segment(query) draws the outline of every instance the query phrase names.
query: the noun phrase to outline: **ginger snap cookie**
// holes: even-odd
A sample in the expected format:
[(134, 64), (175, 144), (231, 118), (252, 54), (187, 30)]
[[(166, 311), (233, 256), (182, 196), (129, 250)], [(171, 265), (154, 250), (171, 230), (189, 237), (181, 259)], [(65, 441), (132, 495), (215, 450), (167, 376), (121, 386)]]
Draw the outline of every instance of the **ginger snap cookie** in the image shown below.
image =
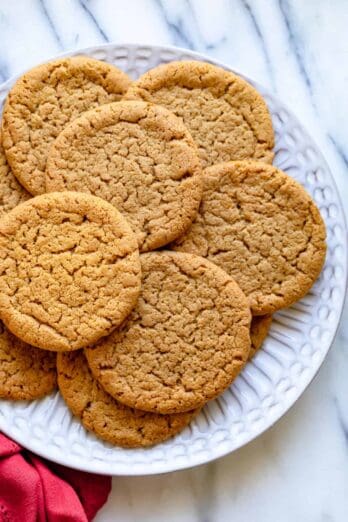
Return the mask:
[(251, 346), (249, 357), (249, 361), (253, 357), (258, 350), (259, 350), (268, 334), (272, 321), (272, 315), (268, 314), (263, 316), (253, 316), (252, 318), (250, 330)]
[(86, 194), (67, 192), (46, 194), (31, 199), (15, 208), (0, 220), (0, 315), (6, 326), (17, 336), (29, 344), (52, 351), (67, 351), (80, 348), (94, 342), (120, 324), (135, 305), (140, 290), (140, 263), (136, 239), (124, 217), (110, 204), (96, 197)]
[(3, 132), (3, 144), (8, 161), (14, 174), (25, 188), (33, 195), (45, 193), (44, 176), (48, 151), (51, 144), (65, 126), (82, 113), (97, 106), (119, 100), (126, 91), (131, 82), (127, 75), (117, 68), (109, 64), (83, 56), (63, 58), (43, 64), (28, 71), (15, 83), (8, 96), (4, 107), (2, 128)]
[(222, 164), (211, 167), (204, 171), (204, 187), (202, 200), (197, 218), (188, 232), (173, 245), (174, 250), (193, 253), (207, 258), (221, 267), (235, 279), (248, 298), (253, 315), (265, 315), (292, 304), (307, 293), (319, 275), (325, 259), (326, 249), (326, 236), (325, 225), (317, 207), (305, 189), (296, 181), (275, 167), (260, 162), (242, 161)]
[(1, 143), (1, 131), (0, 134), (0, 218), (9, 211), (20, 203), (30, 199), (31, 195), (22, 187), (14, 176), (8, 163)]
[(202, 170), (196, 146), (186, 128), (178, 118), (164, 108), (152, 104), (134, 102), (120, 102), (100, 107), (81, 116), (64, 129), (51, 147), (47, 164), (46, 181), (47, 192), (70, 190), (87, 192), (103, 198), (113, 204), (129, 221), (137, 237), (140, 250), (147, 251), (160, 247), (182, 235), (192, 222), (197, 213), (202, 193)]
[(124, 99), (140, 99), (161, 105), (169, 109), (182, 119), (197, 144), (204, 167), (221, 162), (251, 158), (271, 163), (273, 159), (274, 135), (270, 114), (263, 98), (251, 85), (240, 77), (219, 67), (199, 61), (181, 61), (161, 65), (147, 72), (129, 87)]
[(52, 352), (41, 350), (27, 344), (14, 336), (0, 320), (0, 398), (18, 400), (34, 400), (50, 393), (56, 386), (56, 354)]
[(119, 329), (85, 351), (92, 373), (108, 393), (121, 402), (131, 407), (163, 414), (188, 411), (202, 406), (207, 401), (214, 398), (229, 386), (247, 361), (250, 349), (249, 333), (251, 316), (246, 298), (234, 280), (218, 267), (207, 260), (195, 255), (164, 251), (141, 254), (142, 284), (140, 297), (134, 310)]
[(93, 377), (89, 368), (85, 357), (82, 351), (67, 353), (60, 353), (57, 357), (58, 381), (60, 391), (67, 405), (75, 416), (79, 417), (86, 429), (93, 432), (103, 440), (125, 447), (132, 448), (147, 446), (161, 442), (173, 436), (185, 428), (197, 413), (197, 411), (170, 415), (162, 415), (140, 411), (123, 405), (111, 397)]

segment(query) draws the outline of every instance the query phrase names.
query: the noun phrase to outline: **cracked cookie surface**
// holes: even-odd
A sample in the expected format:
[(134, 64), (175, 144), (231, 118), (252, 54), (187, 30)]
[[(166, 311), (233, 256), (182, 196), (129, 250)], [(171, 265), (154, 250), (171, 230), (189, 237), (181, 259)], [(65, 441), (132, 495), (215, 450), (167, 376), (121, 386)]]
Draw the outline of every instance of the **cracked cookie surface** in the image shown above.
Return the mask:
[(263, 98), (252, 86), (240, 77), (219, 67), (204, 62), (194, 61), (182, 61), (161, 65), (147, 72), (131, 85), (123, 99), (140, 99), (161, 105), (169, 109), (182, 119), (198, 146), (201, 159), (204, 167), (225, 161), (247, 159), (251, 158), (271, 163), (273, 159), (274, 135), (270, 114)]
[(6, 158), (1, 142), (1, 131), (0, 133), (0, 218), (17, 205), (31, 198), (31, 195), (19, 183), (13, 174)]
[(85, 111), (106, 103), (118, 101), (126, 91), (131, 82), (127, 75), (117, 68), (109, 64), (83, 56), (63, 58), (43, 64), (28, 71), (13, 86), (8, 96), (4, 107), (2, 127), (3, 131), (3, 144), (7, 158), (14, 174), (31, 194), (36, 195), (45, 192), (44, 177), (47, 156), (50, 145), (66, 125)]
[(126, 406), (113, 399), (92, 376), (83, 352), (62, 353), (57, 355), (58, 382), (60, 391), (67, 405), (75, 416), (79, 417), (86, 429), (91, 431), (104, 440), (125, 447), (133, 448), (152, 445), (163, 441), (173, 436), (185, 428), (197, 413), (196, 411), (171, 415), (162, 415), (140, 411)]
[(253, 316), (252, 318), (250, 330), (251, 346), (249, 357), (249, 361), (261, 347), (269, 331), (272, 321), (272, 315), (268, 314), (263, 316)]
[(305, 295), (309, 290), (319, 275), (325, 260), (326, 246), (326, 237), (325, 226), (317, 207), (309, 195), (299, 183), (275, 167), (260, 162), (243, 161), (221, 164), (204, 170), (203, 195), (197, 218), (187, 233), (172, 246), (174, 250), (193, 253), (207, 258), (221, 267), (236, 280), (248, 298), (253, 315), (264, 315), (290, 305)]
[(88, 362), (94, 375), (111, 395), (128, 406), (159, 413), (176, 413), (200, 407), (207, 401), (214, 398), (229, 386), (246, 362), (250, 348), (249, 332), (251, 316), (246, 298), (234, 280), (218, 267), (203, 258), (189, 254), (162, 251), (141, 255), (142, 275), (141, 293), (136, 307), (120, 328), (94, 346), (85, 350)]
[(51, 148), (47, 164), (46, 181), (47, 192), (73, 190), (90, 193), (103, 198), (113, 204), (129, 221), (137, 237), (140, 250), (147, 251), (160, 247), (183, 234), (192, 222), (197, 213), (202, 193), (202, 170), (196, 147), (188, 131), (178, 118), (164, 108), (142, 102), (119, 102), (101, 107), (89, 112), (77, 119), (64, 129)]
[(14, 336), (0, 320), (0, 398), (18, 400), (34, 400), (50, 393), (56, 386), (56, 354), (52, 352), (41, 350), (27, 344)]
[(124, 217), (109, 203), (90, 195), (71, 192), (47, 194), (33, 198), (11, 210), (0, 222), (0, 315), (6, 326), (16, 335), (28, 343), (43, 349), (57, 351), (78, 349), (96, 341), (121, 323), (136, 303), (140, 287), (140, 265), (136, 239)]

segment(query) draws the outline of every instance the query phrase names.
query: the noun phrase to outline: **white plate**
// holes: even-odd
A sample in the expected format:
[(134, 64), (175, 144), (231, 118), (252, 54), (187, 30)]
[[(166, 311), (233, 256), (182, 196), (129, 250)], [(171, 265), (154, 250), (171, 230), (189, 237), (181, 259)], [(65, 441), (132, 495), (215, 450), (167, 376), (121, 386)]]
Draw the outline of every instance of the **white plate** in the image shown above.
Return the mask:
[[(192, 424), (175, 438), (149, 449), (126, 450), (104, 443), (85, 431), (80, 422), (73, 418), (57, 392), (40, 401), (20, 402), (0, 401), (0, 429), (27, 448), (51, 460), (82, 470), (117, 475), (142, 475), (172, 471), (204, 463), (226, 454), (246, 444), (276, 422), (294, 403), (311, 381), (322, 363), (332, 343), (339, 322), (344, 300), (347, 275), (347, 233), (342, 208), (334, 181), (321, 153), (291, 112), (267, 90), (249, 79), (263, 95), (271, 112), (276, 133), (276, 164), (305, 186), (318, 205), (327, 227), (328, 239), (327, 259), (322, 274), (308, 295), (295, 305), (276, 314), (268, 337), (262, 349), (246, 367), (230, 388), (218, 399), (208, 404)], [(68, 54), (83, 54), (115, 64), (135, 78), (147, 70), (161, 63), (173, 60), (196, 59), (215, 62), (204, 56), (179, 48), (110, 44)], [(0, 86), (0, 103), (1, 105), (15, 78)]]

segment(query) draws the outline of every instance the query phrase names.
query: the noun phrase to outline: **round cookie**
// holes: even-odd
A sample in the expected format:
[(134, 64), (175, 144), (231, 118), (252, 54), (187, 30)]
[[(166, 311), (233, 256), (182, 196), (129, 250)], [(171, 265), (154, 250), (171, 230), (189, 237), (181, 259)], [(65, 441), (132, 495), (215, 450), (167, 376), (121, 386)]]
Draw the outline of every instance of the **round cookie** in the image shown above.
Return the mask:
[(47, 192), (70, 190), (87, 192), (103, 198), (111, 203), (125, 215), (137, 236), (139, 247), (142, 251), (152, 250), (162, 246), (180, 236), (189, 227), (197, 213), (202, 193), (202, 172), (196, 146), (186, 128), (177, 117), (162, 107), (142, 102), (119, 102), (101, 107), (89, 112), (77, 119), (64, 129), (52, 146), (47, 163), (46, 188)]
[(33, 195), (45, 193), (44, 176), (48, 151), (51, 144), (65, 126), (82, 113), (97, 106), (119, 100), (130, 85), (130, 80), (127, 75), (117, 68), (109, 64), (83, 56), (63, 58), (43, 64), (28, 71), (13, 86), (7, 98), (3, 113), (3, 144), (7, 158), (14, 174), (25, 188)]
[(31, 196), (18, 182), (12, 173), (5, 156), (1, 142), (1, 131), (0, 134), (0, 218), (13, 208), (22, 202), (28, 200)]
[(250, 330), (251, 346), (249, 357), (250, 361), (255, 354), (259, 350), (268, 334), (272, 321), (272, 315), (268, 314), (263, 316), (253, 316), (252, 318)]
[(307, 293), (320, 273), (325, 259), (326, 248), (325, 237), (325, 226), (318, 209), (309, 195), (301, 185), (283, 172), (274, 167), (260, 162), (245, 161), (221, 164), (206, 169), (204, 173), (204, 187), (203, 196), (197, 219), (187, 233), (173, 245), (174, 250), (193, 253), (207, 258), (221, 267), (236, 280), (248, 298), (253, 315), (265, 315), (292, 304)]
[(4, 399), (23, 400), (34, 400), (50, 393), (56, 386), (56, 354), (52, 352), (44, 351), (29, 345), (12, 335), (0, 320), (0, 398)]
[(187, 411), (200, 407), (209, 400), (214, 398), (228, 387), (247, 361), (250, 349), (249, 333), (251, 316), (246, 298), (234, 280), (218, 267), (203, 258), (189, 254), (161, 251), (141, 255), (142, 285), (140, 297), (134, 310), (120, 328), (94, 346), (85, 350), (88, 362), (96, 379), (100, 381), (105, 390), (122, 403), (142, 410), (165, 414)]
[(204, 167), (231, 160), (254, 159), (271, 163), (273, 159), (274, 135), (271, 119), (267, 106), (261, 95), (247, 82), (240, 77), (217, 66), (197, 61), (181, 61), (161, 65), (147, 72), (131, 85), (123, 99), (140, 99), (161, 105), (169, 109), (182, 119), (197, 144)]
[(110, 204), (94, 196), (72, 192), (47, 194), (33, 198), (11, 210), (0, 222), (0, 315), (6, 326), (17, 336), (26, 342), (39, 348), (56, 351), (69, 351), (89, 345), (108, 333), (122, 322), (136, 303), (140, 287), (140, 260), (135, 237), (123, 216)]
[(111, 397), (92, 376), (83, 352), (60, 353), (57, 357), (58, 381), (60, 391), (67, 405), (75, 416), (79, 417), (86, 429), (93, 432), (103, 440), (125, 447), (132, 448), (147, 446), (161, 442), (175, 435), (188, 425), (197, 412), (190, 412), (171, 415), (160, 415), (133, 409), (123, 405)]

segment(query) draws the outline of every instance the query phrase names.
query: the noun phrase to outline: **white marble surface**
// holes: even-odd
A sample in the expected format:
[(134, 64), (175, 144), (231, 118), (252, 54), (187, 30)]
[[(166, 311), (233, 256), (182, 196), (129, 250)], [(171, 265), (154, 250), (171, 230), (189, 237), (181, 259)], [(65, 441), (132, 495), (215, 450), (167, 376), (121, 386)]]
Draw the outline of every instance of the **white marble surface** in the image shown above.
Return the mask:
[[(348, 35), (348, 2), (344, 0), (17, 0), (0, 0), (0, 82), (63, 51), (111, 41), (178, 45), (200, 51), (227, 63), (267, 86), (293, 109), (320, 146), (331, 168), (348, 211)], [(252, 443), (235, 453), (208, 465), (168, 475), (132, 478), (114, 478), (112, 493), (107, 504), (97, 516), (97, 522), (240, 522), (346, 522), (348, 518), (348, 313), (347, 306), (335, 343), (319, 374), (304, 395), (286, 416), (271, 429)]]

